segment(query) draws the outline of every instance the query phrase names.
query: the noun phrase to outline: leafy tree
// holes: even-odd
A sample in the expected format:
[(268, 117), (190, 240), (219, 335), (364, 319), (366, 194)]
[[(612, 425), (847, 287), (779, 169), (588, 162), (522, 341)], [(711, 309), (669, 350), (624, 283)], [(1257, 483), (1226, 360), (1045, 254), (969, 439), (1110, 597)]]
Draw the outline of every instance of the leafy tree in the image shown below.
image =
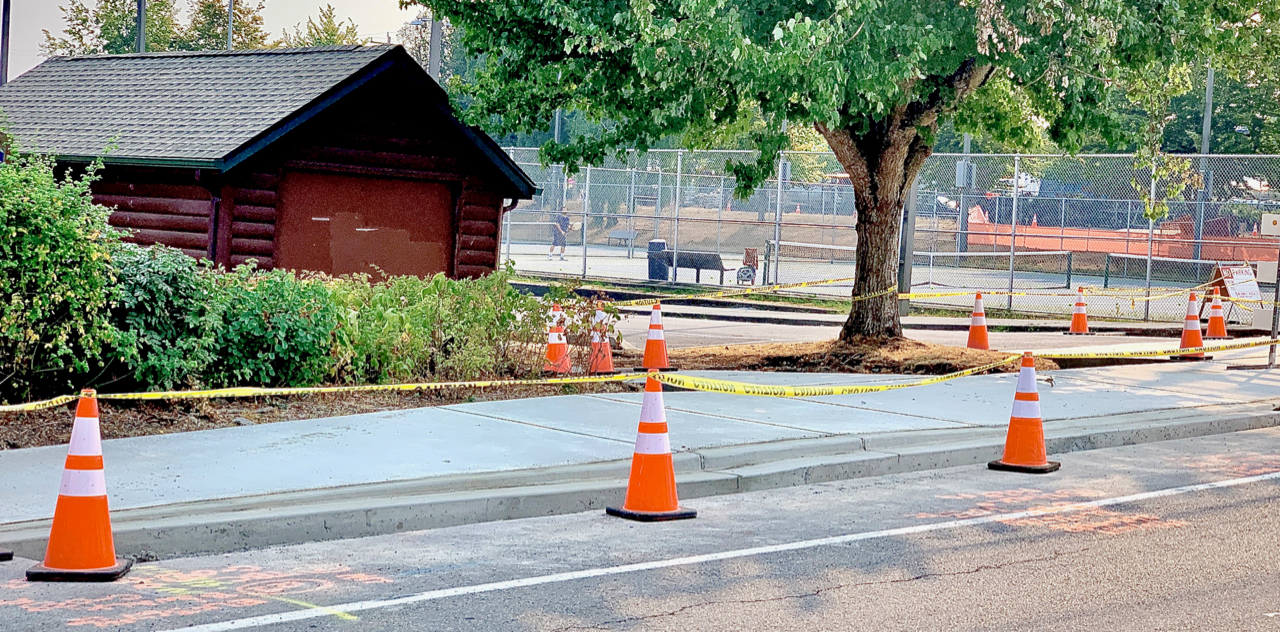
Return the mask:
[(542, 158), (578, 167), (629, 146), (644, 150), (662, 138), (721, 129), (758, 115), (766, 124), (750, 136), (759, 160), (733, 166), (741, 196), (772, 174), (787, 137), (782, 124), (813, 126), (821, 134), (849, 174), (856, 192), (858, 241), (856, 295), (885, 294), (853, 303), (841, 337), (900, 335), (894, 287), (903, 197), (932, 150), (940, 126), (953, 119), (958, 130), (984, 134), (1013, 146), (1033, 145), (1042, 133), (1063, 149), (1077, 150), (1092, 132), (1111, 140), (1119, 134), (1118, 118), (1105, 106), (1127, 71), (1188, 62), (1212, 53), (1227, 54), (1256, 42), (1254, 15), (1261, 12), (1269, 23), (1277, 11), (1276, 0), (1186, 0), (1177, 4), (1139, 0), (947, 0), (891, 3), (880, 0), (631, 0), (581, 0), (570, 4), (557, 0), (419, 0), (463, 29), (466, 47), (488, 60), (467, 91), (473, 101), (467, 117), (490, 124), (499, 134), (545, 128), (555, 108), (579, 109), (596, 121), (612, 121), (596, 134), (542, 147)]
[[(47, 30), (43, 31), (45, 40), (40, 49), (45, 56), (65, 55), (69, 56), (99, 54), (124, 54), (136, 51), (137, 8), (135, 0), (100, 0), (91, 8), (82, 0), (72, 0), (66, 5), (61, 7), (66, 25), (64, 37), (55, 36)], [(147, 51), (164, 51), (182, 47), (182, 30), (178, 20), (177, 5), (171, 0), (149, 0), (147, 4), (146, 27)]]
[[(225, 50), (227, 46), (227, 9), (225, 0), (194, 0), (189, 22), (183, 33), (184, 50)], [(239, 0), (235, 3), (233, 37), (233, 48), (238, 49), (258, 49), (271, 47), (273, 43), (264, 27), (262, 12), (265, 7), (265, 0), (261, 0), (255, 4), (250, 0)]]
[(334, 45), (361, 45), (366, 43), (368, 39), (360, 37), (357, 25), (352, 21), (338, 21), (335, 16), (335, 10), (330, 4), (319, 9), (319, 23), (309, 17), (305, 26), (301, 23), (295, 26), (292, 36), (286, 29), (282, 34), (281, 45), (289, 47), (304, 47)]

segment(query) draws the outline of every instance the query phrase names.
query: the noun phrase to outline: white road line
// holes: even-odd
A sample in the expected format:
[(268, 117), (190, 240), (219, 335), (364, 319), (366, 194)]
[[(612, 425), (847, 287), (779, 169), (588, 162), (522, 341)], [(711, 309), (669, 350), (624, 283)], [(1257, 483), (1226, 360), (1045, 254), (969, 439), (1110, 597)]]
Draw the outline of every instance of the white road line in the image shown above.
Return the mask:
[(852, 534), (656, 561), (593, 569), (423, 592), (391, 599), (363, 601), (327, 606), (322, 610), (312, 609), (265, 615), (175, 629), (166, 632), (221, 632), (331, 616), (336, 612), (350, 613), (391, 607), (447, 598), (646, 571), (805, 549), (1001, 522), (1046, 515), (1068, 513), (1088, 509), (1237, 486), (1263, 481), (1280, 479), (1280, 471), (1268, 474), (1172, 488), (1072, 504), (966, 519)]

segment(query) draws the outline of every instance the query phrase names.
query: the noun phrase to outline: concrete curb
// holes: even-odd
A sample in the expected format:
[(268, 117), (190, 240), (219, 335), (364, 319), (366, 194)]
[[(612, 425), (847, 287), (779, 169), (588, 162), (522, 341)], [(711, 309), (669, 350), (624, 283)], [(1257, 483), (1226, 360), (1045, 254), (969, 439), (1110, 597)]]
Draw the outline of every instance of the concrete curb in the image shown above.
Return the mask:
[[(599, 510), (623, 500), (630, 461), (620, 460), (581, 465), (392, 482), (122, 510), (112, 513), (117, 553), (147, 559), (221, 553), (272, 546), (359, 537), (483, 522)], [(970, 428), (800, 439), (676, 453), (675, 465), (683, 499), (985, 463), (1002, 453), (1005, 428)], [(1062, 420), (1046, 423), (1046, 444), (1051, 454), (1131, 445), (1280, 426), (1280, 415), (1271, 401), (1129, 414), (1097, 419)], [(0, 540), (24, 557), (38, 559), (43, 555), (50, 520), (0, 524)]]

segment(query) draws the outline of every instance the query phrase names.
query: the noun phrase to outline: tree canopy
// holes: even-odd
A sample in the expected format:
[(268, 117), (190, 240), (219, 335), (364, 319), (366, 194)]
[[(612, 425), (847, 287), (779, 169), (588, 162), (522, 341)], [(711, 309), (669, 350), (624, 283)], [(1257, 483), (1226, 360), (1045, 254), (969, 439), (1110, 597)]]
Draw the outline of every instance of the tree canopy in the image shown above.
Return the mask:
[(319, 9), (319, 22), (309, 17), (305, 25), (300, 23), (294, 27), (293, 35), (285, 29), (279, 44), (289, 47), (305, 47), (331, 45), (364, 44), (367, 40), (359, 36), (359, 30), (353, 20), (337, 20), (334, 9), (331, 4)]
[(1113, 139), (1123, 126), (1109, 102), (1116, 90), (1128, 86), (1137, 98), (1158, 102), (1168, 95), (1146, 96), (1143, 89), (1167, 91), (1162, 80), (1199, 59), (1245, 54), (1258, 46), (1263, 25), (1275, 24), (1280, 0), (951, 0), (892, 2), (884, 0), (583, 0), (419, 0), (461, 27), (467, 47), (487, 60), (466, 93), (473, 100), (467, 116), (501, 134), (545, 128), (556, 108), (582, 111), (592, 120), (609, 122), (593, 134), (542, 146), (543, 160), (594, 164), (628, 146), (643, 150), (668, 137), (709, 137), (755, 118), (764, 121), (748, 133), (759, 159), (731, 166), (743, 195), (775, 171), (779, 152), (788, 142), (783, 122), (815, 128), (851, 176), (858, 211), (857, 296), (877, 297), (855, 302), (842, 335), (898, 335), (897, 302), (888, 292), (897, 274), (896, 243), (905, 193), (932, 150), (939, 130), (949, 120), (960, 131), (974, 132), (1021, 147), (1044, 135), (1067, 152), (1076, 150), (1092, 137)]

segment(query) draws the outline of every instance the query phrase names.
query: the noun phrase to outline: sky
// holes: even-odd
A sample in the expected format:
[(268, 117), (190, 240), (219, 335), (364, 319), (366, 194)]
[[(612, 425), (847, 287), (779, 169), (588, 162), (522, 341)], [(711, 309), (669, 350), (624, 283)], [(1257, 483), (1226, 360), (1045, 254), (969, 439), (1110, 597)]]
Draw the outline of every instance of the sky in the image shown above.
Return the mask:
[[(351, 19), (358, 25), (360, 34), (384, 42), (388, 31), (394, 36), (403, 24), (416, 16), (416, 9), (400, 10), (398, 0), (267, 0), (263, 13), (266, 29), (275, 36), (279, 36), (282, 30), (306, 21), (307, 17), (317, 15), (320, 7), (327, 4), (332, 5), (340, 19)], [(38, 47), (44, 40), (43, 29), (59, 35), (64, 25), (61, 8), (67, 3), (63, 0), (11, 0), (11, 57), (9, 76), (14, 78), (40, 63), (42, 59)], [(179, 4), (184, 10), (190, 5), (180, 0)], [(91, 7), (96, 0), (85, 0)]]

